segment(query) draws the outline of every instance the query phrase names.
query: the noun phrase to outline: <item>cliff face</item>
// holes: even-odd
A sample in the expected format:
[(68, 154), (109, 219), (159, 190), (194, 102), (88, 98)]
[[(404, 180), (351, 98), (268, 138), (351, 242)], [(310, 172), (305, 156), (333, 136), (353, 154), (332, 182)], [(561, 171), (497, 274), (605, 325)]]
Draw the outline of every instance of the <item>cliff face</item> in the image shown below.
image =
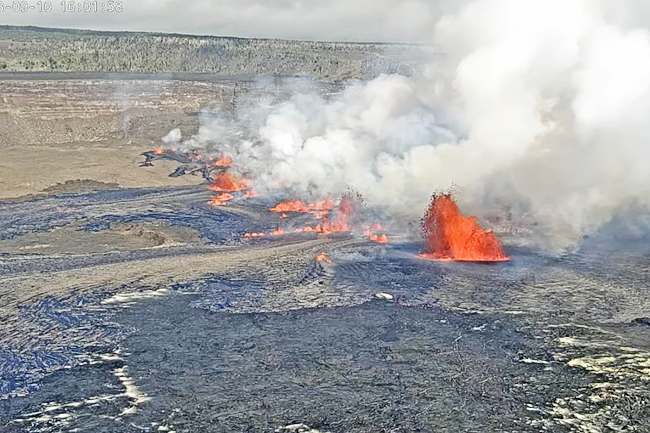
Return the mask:
[(382, 73), (398, 73), (409, 75), (414, 72), (419, 59), (430, 55), (430, 47), (411, 45), (355, 43), (337, 43), (176, 35), (118, 32), (100, 32), (24, 27), (0, 26), (0, 71), (60, 71), (79, 72), (83, 71), (114, 72), (179, 72), (257, 75), (303, 75), (326, 81), (343, 81), (351, 79), (370, 79)]

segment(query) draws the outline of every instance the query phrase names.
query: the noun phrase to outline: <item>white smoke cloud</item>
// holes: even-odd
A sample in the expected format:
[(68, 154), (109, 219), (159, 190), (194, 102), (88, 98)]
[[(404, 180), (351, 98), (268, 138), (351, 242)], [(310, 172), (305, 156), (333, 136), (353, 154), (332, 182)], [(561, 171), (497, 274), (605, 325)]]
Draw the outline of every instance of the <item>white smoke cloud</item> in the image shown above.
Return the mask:
[[(369, 204), (385, 206), (390, 212), (420, 217), (432, 191), (457, 185), (466, 203), (498, 203), (534, 215), (546, 234), (572, 240), (599, 227), (628, 205), (650, 206), (650, 126), (650, 34), (645, 21), (618, 8), (613, 1), (571, 0), (475, 0), (439, 20), (434, 29), (433, 43), (446, 54), (433, 60), (419, 77), (382, 76), (368, 83), (349, 86), (341, 95), (329, 101), (316, 95), (296, 95), (288, 101), (257, 106), (241, 115), (236, 127), (220, 118), (204, 125), (195, 141), (227, 148), (249, 167), (259, 184), (271, 188), (286, 187), (303, 194), (339, 193), (350, 187), (362, 193)], [(628, 1), (619, 4), (640, 7), (640, 3)]]
[[(64, 12), (58, 1), (53, 1), (53, 10), (48, 13), (29, 12), (3, 14), (3, 24), (18, 25), (31, 25), (116, 31), (120, 30), (244, 37), (334, 41), (401, 42), (417, 42), (429, 37), (431, 24), (452, 1), (448, 0), (330, 0), (146, 0), (131, 1), (119, 0), (122, 4), (121, 12)], [(9, 8), (12, 2), (4, 2)]]

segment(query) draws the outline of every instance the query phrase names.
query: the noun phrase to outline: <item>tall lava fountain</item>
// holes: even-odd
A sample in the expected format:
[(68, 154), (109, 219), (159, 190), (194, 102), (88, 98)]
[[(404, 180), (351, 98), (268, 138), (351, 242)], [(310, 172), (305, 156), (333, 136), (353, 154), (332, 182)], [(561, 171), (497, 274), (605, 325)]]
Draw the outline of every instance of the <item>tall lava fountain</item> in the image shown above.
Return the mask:
[(425, 251), (418, 257), (440, 260), (483, 262), (505, 261), (510, 260), (505, 254), (499, 241), (493, 233), (487, 232), (480, 227), (474, 217), (466, 217), (462, 214), (449, 194), (435, 194), (432, 199), (430, 206), (422, 221), (422, 226), (425, 238)]

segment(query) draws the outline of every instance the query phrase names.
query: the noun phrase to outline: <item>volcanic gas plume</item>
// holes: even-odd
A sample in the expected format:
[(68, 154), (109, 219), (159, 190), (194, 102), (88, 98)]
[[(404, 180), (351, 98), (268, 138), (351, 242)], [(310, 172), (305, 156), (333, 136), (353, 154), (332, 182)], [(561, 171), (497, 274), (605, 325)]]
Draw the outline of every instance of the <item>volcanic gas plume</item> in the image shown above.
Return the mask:
[(464, 204), (479, 204), (488, 212), (500, 212), (525, 225), (542, 234), (535, 239), (556, 239), (558, 247), (594, 230), (632, 207), (650, 209), (649, 130), (646, 123), (650, 115), (650, 34), (643, 1), (585, 0), (478, 0), (454, 2), (454, 7), (437, 22), (431, 22), (431, 56), (414, 76), (382, 75), (369, 82), (349, 84), (337, 95), (298, 90), (286, 98), (242, 97), (236, 114), (216, 112), (202, 118), (198, 133), (183, 142), (174, 133), (167, 144), (228, 154), (247, 168), (260, 191), (284, 189), (297, 198), (338, 196), (351, 187), (363, 194), (369, 206), (381, 206), (395, 221), (417, 221), (432, 191), (449, 188), (454, 183), (463, 194)]
[(422, 226), (425, 238), (425, 251), (418, 257), (440, 260), (483, 262), (504, 261), (511, 260), (505, 254), (498, 239), (493, 233), (484, 231), (477, 223), (475, 217), (465, 217), (461, 212), (449, 194), (435, 194), (422, 222)]

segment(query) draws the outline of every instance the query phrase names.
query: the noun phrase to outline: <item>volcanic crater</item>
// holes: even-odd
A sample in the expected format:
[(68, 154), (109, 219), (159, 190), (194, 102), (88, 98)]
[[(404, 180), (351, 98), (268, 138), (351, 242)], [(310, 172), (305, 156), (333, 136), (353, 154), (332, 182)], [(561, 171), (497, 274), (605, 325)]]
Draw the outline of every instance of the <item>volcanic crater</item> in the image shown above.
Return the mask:
[[(253, 191), (246, 179), (238, 177), (225, 156), (206, 164), (205, 158), (169, 149), (153, 150), (145, 141), (123, 175), (134, 182), (107, 183), (104, 174), (92, 181), (65, 183), (65, 173), (51, 177), (61, 183), (38, 194), (0, 201), (0, 430), (5, 431), (184, 432), (207, 431), (231, 432), (318, 431), (325, 432), (432, 431), (642, 431), (650, 422), (649, 397), (650, 330), (648, 326), (650, 250), (646, 241), (622, 241), (627, 224), (616, 220), (582, 243), (578, 250), (560, 256), (498, 238), (462, 215), (450, 196), (435, 196), (425, 220), (424, 238), (393, 235), (376, 220), (361, 218), (363, 207), (354, 193), (310, 203), (290, 198), (283, 203)], [(132, 185), (143, 172), (150, 181), (145, 187)], [(132, 156), (139, 145), (131, 143), (126, 151)]]

